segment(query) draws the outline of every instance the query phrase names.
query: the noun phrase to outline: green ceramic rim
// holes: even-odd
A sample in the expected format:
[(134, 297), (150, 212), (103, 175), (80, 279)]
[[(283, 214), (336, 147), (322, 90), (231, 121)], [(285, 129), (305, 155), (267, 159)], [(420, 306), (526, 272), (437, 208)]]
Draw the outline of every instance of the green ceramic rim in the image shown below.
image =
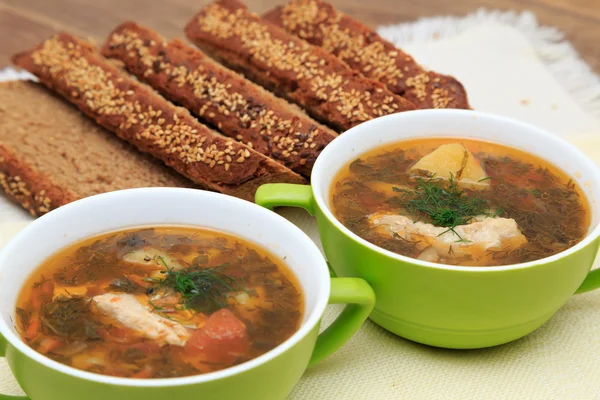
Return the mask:
[[(342, 224), (332, 213), (329, 203), (321, 189), (324, 183), (322, 171), (324, 162), (329, 158), (335, 158), (339, 146), (353, 146), (353, 136), (362, 134), (367, 125), (372, 124), (377, 121), (392, 120), (403, 114), (413, 114), (425, 119), (432, 114), (461, 114), (466, 115), (470, 118), (477, 117), (494, 120), (507, 121), (542, 137), (544, 141), (552, 142), (555, 146), (567, 149), (576, 154), (579, 164), (590, 170), (597, 171), (594, 177), (595, 181), (600, 181), (600, 171), (595, 163), (585, 154), (572, 144), (534, 125), (509, 118), (481, 112), (465, 110), (432, 109), (434, 110), (417, 110), (384, 116), (361, 124), (345, 132), (332, 141), (322, 152), (315, 162), (311, 176), (311, 185), (313, 196), (313, 200), (328, 220), (338, 229), (355, 242), (393, 259), (430, 268), (461, 271), (471, 273), (482, 273), (494, 271), (514, 270), (535, 267), (549, 262), (553, 262), (582, 249), (589, 245), (600, 236), (600, 224), (597, 224), (594, 228), (583, 240), (567, 250), (545, 258), (529, 262), (502, 266), (483, 266), (477, 268), (436, 263), (419, 260), (395, 253), (377, 246), (356, 235)], [(356, 157), (377, 147), (360, 149)], [(338, 165), (335, 175), (347, 164)], [(594, 207), (594, 202), (588, 197), (590, 208)], [(330, 187), (332, 181), (328, 181), (325, 187)]]
[[(244, 363), (218, 371), (205, 374), (184, 377), (157, 379), (140, 379), (116, 377), (88, 372), (76, 369), (48, 358), (37, 352), (25, 344), (12, 328), (6, 324), (4, 319), (0, 318), (0, 333), (9, 344), (33, 360), (47, 367), (77, 378), (117, 386), (140, 387), (172, 387), (197, 384), (227, 378), (256, 367), (273, 359), (286, 352), (304, 338), (320, 321), (329, 302), (330, 288), (328, 287), (320, 296), (308, 318), (294, 334), (283, 343), (266, 353), (258, 357)], [(243, 200), (211, 192), (203, 192), (203, 196), (216, 196), (223, 202), (230, 202), (233, 207), (237, 203), (242, 203), (244, 207), (252, 206), (255, 213), (262, 213), (265, 221), (276, 220), (300, 237), (307, 251), (316, 252), (322, 259), (322, 254), (314, 242), (298, 227), (283, 217), (266, 209)], [(41, 217), (36, 221), (45, 220), (49, 223), (54, 219), (66, 218), (65, 214), (84, 203), (83, 207), (93, 207), (96, 201), (99, 205), (105, 198), (122, 196), (120, 190), (78, 200), (55, 210)], [(22, 236), (27, 235), (29, 230), (33, 229), (32, 223), (18, 233), (0, 252), (0, 265), (4, 254), (10, 253), (14, 243)], [(330, 276), (326, 263), (323, 258), (323, 268), (315, 268), (315, 277), (329, 282)], [(173, 192), (197, 192), (197, 189), (173, 188), (158, 188)], [(140, 188), (138, 189), (128, 189), (127, 192), (155, 192), (157, 188)]]

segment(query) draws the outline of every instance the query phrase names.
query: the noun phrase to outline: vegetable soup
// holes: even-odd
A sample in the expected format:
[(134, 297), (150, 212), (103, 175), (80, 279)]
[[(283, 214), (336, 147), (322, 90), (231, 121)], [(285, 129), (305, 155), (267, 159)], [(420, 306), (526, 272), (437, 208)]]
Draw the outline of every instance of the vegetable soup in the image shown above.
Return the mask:
[(335, 217), (355, 234), (376, 245), (396, 253), (426, 261), (453, 265), (472, 266), (492, 266), (522, 263), (547, 257), (570, 248), (585, 237), (590, 223), (589, 206), (582, 191), (572, 179), (552, 164), (533, 155), (495, 143), (462, 139), (433, 138), (410, 140), (382, 147), (360, 156), (340, 171), (332, 184), (330, 201)]
[(115, 232), (88, 239), (64, 249), (43, 263), (29, 279), (22, 290), (17, 305), (17, 327), (24, 341), (35, 350), (59, 362), (86, 371), (115, 376), (137, 378), (159, 378), (178, 377), (213, 372), (248, 361), (274, 348), (290, 337), (300, 326), (304, 308), (303, 297), (297, 280), (283, 262), (252, 243), (215, 231), (181, 227), (156, 227)]

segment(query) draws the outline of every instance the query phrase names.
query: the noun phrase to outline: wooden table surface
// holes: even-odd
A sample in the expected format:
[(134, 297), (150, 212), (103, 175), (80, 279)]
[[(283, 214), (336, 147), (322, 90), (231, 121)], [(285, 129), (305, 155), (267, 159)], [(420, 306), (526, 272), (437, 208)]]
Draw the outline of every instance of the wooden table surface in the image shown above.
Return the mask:
[[(102, 42), (113, 27), (125, 20), (134, 20), (157, 30), (167, 37), (183, 36), (182, 29), (191, 17), (207, 0), (14, 0), (0, 0), (0, 68), (9, 65), (11, 54), (28, 47), (58, 30), (66, 30)], [(388, 0), (328, 0), (339, 9), (371, 26), (412, 20), (422, 17), (440, 15), (464, 15), (480, 7), (503, 10), (530, 10), (535, 13), (542, 24), (555, 26), (562, 30), (580, 53), (596, 72), (600, 74), (600, 0)], [(259, 13), (288, 0), (245, 0), (250, 9)]]

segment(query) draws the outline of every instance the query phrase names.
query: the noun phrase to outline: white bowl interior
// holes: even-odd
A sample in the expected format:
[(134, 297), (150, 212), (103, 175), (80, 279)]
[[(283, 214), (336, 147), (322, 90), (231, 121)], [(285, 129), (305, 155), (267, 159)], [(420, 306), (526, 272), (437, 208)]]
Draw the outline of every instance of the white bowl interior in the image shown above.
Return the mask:
[(95, 235), (131, 227), (154, 225), (178, 225), (210, 228), (235, 235), (263, 247), (284, 261), (298, 278), (304, 294), (305, 302), (303, 325), (288, 341), (262, 356), (241, 365), (213, 373), (191, 377), (171, 379), (167, 381), (199, 382), (232, 374), (266, 360), (285, 350), (302, 337), (318, 322), (328, 301), (330, 287), (328, 269), (324, 259), (313, 241), (298, 228), (279, 215), (249, 202), (218, 194), (198, 190), (169, 188), (149, 188), (114, 192), (91, 197), (64, 206), (40, 218), (21, 231), (0, 253), (0, 332), (14, 345), (34, 358), (72, 374), (93, 376), (98, 380), (122, 384), (151, 385), (153, 381), (105, 377), (76, 370), (54, 362), (40, 355), (21, 342), (13, 324), (16, 300), (24, 281), (45, 259), (66, 246)]
[[(591, 223), (587, 238), (569, 251), (579, 248), (600, 234), (599, 219), (597, 201), (600, 197), (600, 171), (595, 163), (573, 145), (540, 128), (508, 118), (485, 113), (466, 110), (419, 110), (393, 114), (363, 123), (349, 130), (338, 137), (327, 146), (316, 161), (311, 178), (315, 199), (328, 218), (347, 234), (364, 244), (397, 258), (406, 258), (379, 248), (356, 236), (335, 219), (330, 209), (329, 199), (332, 181), (341, 169), (364, 153), (384, 145), (417, 138), (437, 137), (468, 138), (494, 142), (525, 151), (538, 156), (560, 168), (576, 181), (585, 193), (590, 204)], [(440, 267), (440, 264), (418, 262), (425, 265)]]

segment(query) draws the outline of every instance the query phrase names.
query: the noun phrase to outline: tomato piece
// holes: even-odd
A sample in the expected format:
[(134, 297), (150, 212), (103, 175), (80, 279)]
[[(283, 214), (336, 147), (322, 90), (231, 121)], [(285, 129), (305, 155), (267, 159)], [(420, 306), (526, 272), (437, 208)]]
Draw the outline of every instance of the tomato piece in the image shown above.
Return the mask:
[(226, 347), (229, 354), (238, 355), (242, 355), (248, 351), (249, 341), (245, 324), (241, 321), (228, 309), (221, 309), (210, 316), (203, 328), (207, 336), (219, 342), (221, 346)]
[(228, 353), (227, 348), (224, 347), (219, 341), (209, 337), (204, 330), (196, 330), (188, 340), (185, 347), (186, 352), (190, 353), (202, 361), (217, 364), (231, 365), (235, 362), (236, 356)]
[(187, 341), (185, 345), (186, 352), (190, 352), (199, 355), (205, 353), (213, 344), (211, 339), (206, 334), (202, 329), (198, 329), (193, 331), (193, 332)]
[(246, 353), (249, 347), (249, 342), (246, 327), (232, 312), (226, 309), (222, 309), (212, 314), (208, 319), (202, 329), (195, 330), (187, 342), (185, 347), (186, 351), (195, 355), (208, 362), (225, 364), (229, 365), (234, 363), (237, 357)]

